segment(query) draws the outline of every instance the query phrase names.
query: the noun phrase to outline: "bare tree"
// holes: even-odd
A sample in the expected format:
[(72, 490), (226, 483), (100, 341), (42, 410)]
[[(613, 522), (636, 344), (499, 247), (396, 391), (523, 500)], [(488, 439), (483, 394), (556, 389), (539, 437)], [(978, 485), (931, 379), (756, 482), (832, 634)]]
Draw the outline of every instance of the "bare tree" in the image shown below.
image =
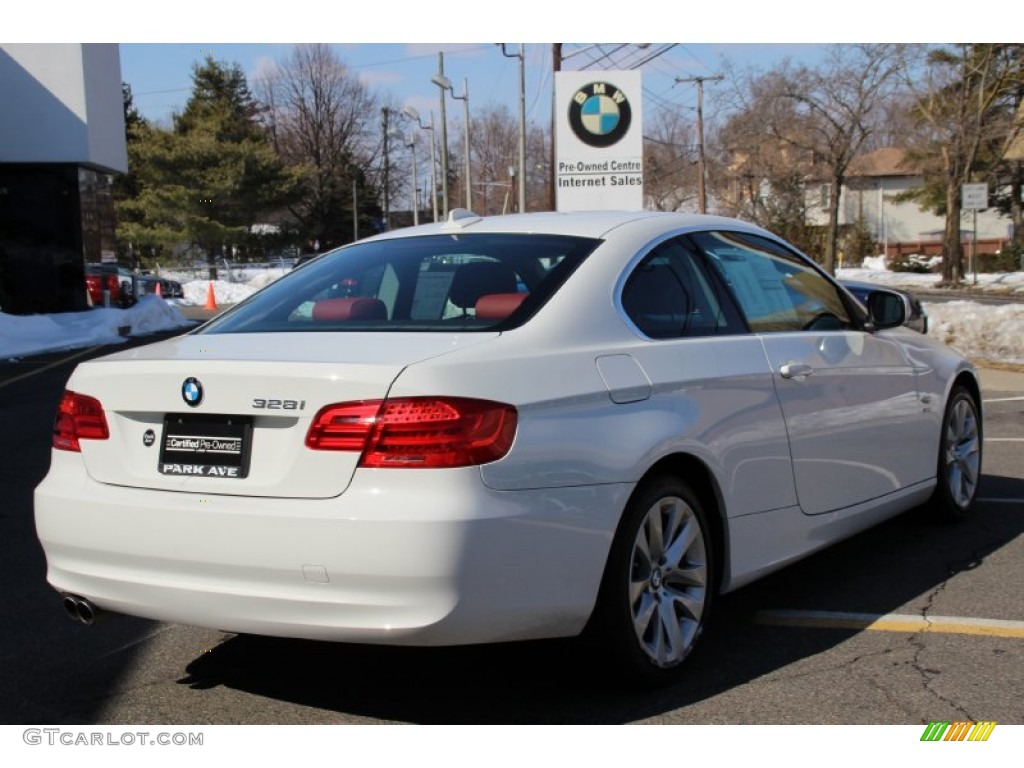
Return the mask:
[(784, 125), (796, 126), (799, 122), (794, 103), (779, 96), (786, 86), (781, 72), (731, 71), (725, 81), (733, 86), (720, 92), (718, 109), (729, 114), (721, 129), (712, 135), (708, 144), (713, 167), (717, 166), (720, 179), (716, 187), (716, 207), (723, 213), (756, 223), (778, 233), (808, 253), (818, 250), (814, 231), (807, 221), (806, 179), (813, 169), (812, 155), (788, 140), (775, 134), (765, 126)]
[(478, 112), (472, 120), (474, 191), (474, 208), (484, 215), (511, 211), (515, 203), (515, 179), (513, 175), (517, 162), (518, 150), (518, 121), (506, 105), (491, 105)]
[(823, 263), (828, 272), (834, 272), (839, 234), (838, 216), (841, 192), (850, 163), (864, 148), (868, 140), (877, 129), (879, 117), (904, 67), (905, 45), (831, 45), (824, 63), (814, 69), (802, 66), (792, 69), (787, 66), (779, 74), (777, 81), (779, 99), (793, 108), (777, 110), (767, 129), (774, 135), (807, 154), (830, 187), (827, 203), (828, 225)]
[(323, 249), (352, 240), (355, 229), (352, 222), (353, 198), (359, 199), (359, 230), (361, 235), (371, 229), (371, 220), (380, 216), (377, 191), (369, 181), (379, 173), (380, 134), (378, 101), (328, 46), (320, 43), (294, 46), (289, 56), (277, 63), (258, 85), (257, 93), (269, 109), (267, 118), (275, 146), (287, 163), (305, 169), (301, 201), (290, 209), (306, 239), (318, 241)]
[(668, 211), (697, 210), (697, 198), (698, 176), (696, 154), (696, 130), (693, 123), (686, 120), (678, 110), (660, 109), (655, 114), (644, 137), (644, 192), (649, 206), (656, 210)]

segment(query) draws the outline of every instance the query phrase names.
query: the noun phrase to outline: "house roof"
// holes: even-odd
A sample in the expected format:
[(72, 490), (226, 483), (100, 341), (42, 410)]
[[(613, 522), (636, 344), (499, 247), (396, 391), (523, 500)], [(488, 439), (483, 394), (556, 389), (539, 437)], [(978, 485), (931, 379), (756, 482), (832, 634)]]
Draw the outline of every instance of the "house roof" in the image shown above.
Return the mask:
[(906, 160), (906, 153), (904, 149), (892, 147), (877, 150), (858, 157), (851, 162), (846, 175), (849, 178), (905, 177), (918, 175), (919, 171), (910, 167)]

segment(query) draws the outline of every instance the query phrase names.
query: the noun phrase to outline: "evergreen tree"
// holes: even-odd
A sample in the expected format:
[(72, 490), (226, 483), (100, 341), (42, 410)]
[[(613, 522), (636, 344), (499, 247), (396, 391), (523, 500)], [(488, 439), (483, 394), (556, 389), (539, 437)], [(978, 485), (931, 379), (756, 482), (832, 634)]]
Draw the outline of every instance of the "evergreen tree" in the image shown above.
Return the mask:
[(297, 174), (283, 168), (259, 119), (261, 108), (252, 96), (238, 66), (222, 64), (209, 59), (193, 68), (193, 92), (183, 112), (175, 116), (173, 131), (162, 130), (140, 123), (129, 133), (129, 164), (135, 192), (119, 201), (119, 240), (139, 248), (150, 258), (175, 256), (186, 246), (196, 246), (209, 258), (239, 252), (244, 255), (258, 247), (258, 238), (252, 234), (252, 226), (286, 207), (294, 198)]

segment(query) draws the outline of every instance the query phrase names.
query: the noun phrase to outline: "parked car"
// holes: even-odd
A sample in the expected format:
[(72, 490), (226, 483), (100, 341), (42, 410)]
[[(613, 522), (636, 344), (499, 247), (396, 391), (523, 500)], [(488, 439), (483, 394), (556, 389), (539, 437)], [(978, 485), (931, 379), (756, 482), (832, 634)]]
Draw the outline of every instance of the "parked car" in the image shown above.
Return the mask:
[(157, 285), (160, 285), (160, 295), (164, 298), (184, 298), (183, 286), (177, 281), (162, 277), (139, 273), (124, 267), (117, 267), (116, 272), (119, 289), (118, 305), (126, 307), (134, 305), (139, 297), (157, 293)]
[[(857, 281), (841, 280), (840, 283), (865, 305), (870, 299), (876, 303), (872, 309), (873, 313), (890, 324), (904, 325), (923, 334), (928, 333), (928, 317), (921, 303), (911, 291)], [(894, 321), (899, 318), (899, 322)]]
[(177, 281), (165, 277), (161, 277), (150, 275), (144, 275), (139, 277), (139, 282), (142, 288), (142, 295), (157, 294), (157, 285), (160, 285), (160, 293), (163, 298), (184, 298), (183, 286)]
[(104, 290), (108, 292), (107, 302), (113, 307), (121, 306), (123, 302), (121, 285), (115, 265), (93, 264), (86, 263), (85, 268), (85, 274), (86, 286), (89, 298), (94, 307), (105, 307)]
[(982, 407), (976, 370), (956, 352), (922, 334), (894, 333), (795, 248), (764, 230), (732, 219), (669, 213), (532, 214), (487, 218), (456, 210), (447, 222), (393, 231), (324, 254), (187, 335), (80, 364), (67, 384), (55, 423), (51, 469), (35, 492), (35, 517), (52, 584), (72, 618), (89, 624), (104, 610), (245, 633), (363, 643), (443, 646), (586, 634), (602, 651), (602, 663), (646, 684), (673, 680), (705, 630), (718, 596), (920, 504), (933, 517), (963, 519), (973, 506), (982, 468)]

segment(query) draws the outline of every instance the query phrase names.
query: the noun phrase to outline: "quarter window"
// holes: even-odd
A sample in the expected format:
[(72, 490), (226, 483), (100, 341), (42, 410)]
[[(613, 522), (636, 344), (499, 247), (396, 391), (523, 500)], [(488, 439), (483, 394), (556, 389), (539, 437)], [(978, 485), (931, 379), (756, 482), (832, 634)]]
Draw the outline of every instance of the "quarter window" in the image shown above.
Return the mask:
[(625, 283), (622, 295), (622, 307), (629, 318), (644, 335), (658, 339), (743, 332), (742, 322), (731, 307), (724, 302), (693, 253), (678, 241), (673, 240), (659, 246), (636, 267)]

